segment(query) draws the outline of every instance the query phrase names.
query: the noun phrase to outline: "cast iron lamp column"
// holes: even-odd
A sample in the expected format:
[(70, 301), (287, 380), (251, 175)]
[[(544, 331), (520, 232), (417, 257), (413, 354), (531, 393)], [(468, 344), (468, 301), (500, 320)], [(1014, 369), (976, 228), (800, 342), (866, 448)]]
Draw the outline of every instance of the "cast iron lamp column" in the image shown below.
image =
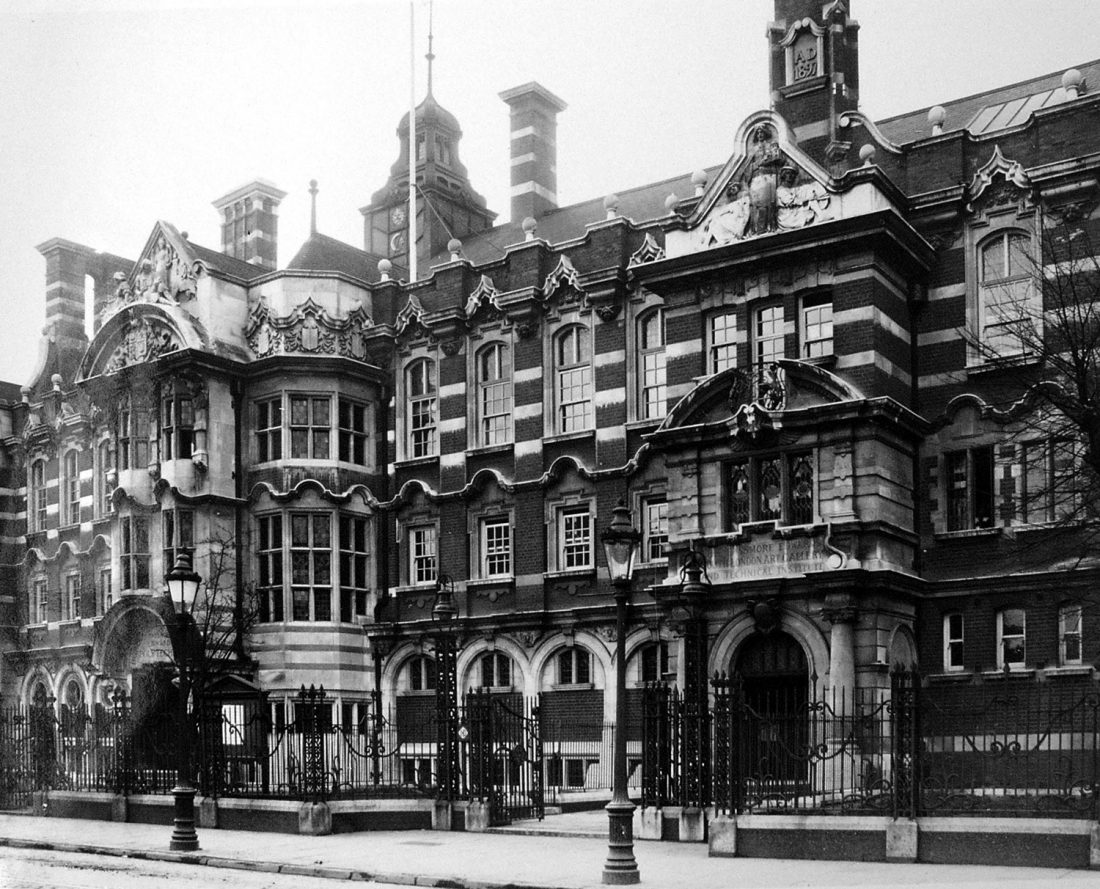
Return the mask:
[(171, 791), (174, 798), (174, 827), (170, 842), (170, 850), (194, 851), (199, 849), (199, 840), (195, 829), (194, 800), (196, 789), (191, 780), (191, 734), (189, 730), (187, 706), (192, 684), (190, 653), (195, 627), (191, 613), (202, 578), (193, 570), (191, 551), (182, 549), (172, 570), (165, 576), (169, 597), (175, 612), (172, 629), (179, 671), (177, 759), (177, 784)]
[(608, 857), (603, 870), (602, 883), (619, 885), (639, 883), (640, 876), (633, 850), (633, 815), (635, 808), (627, 793), (626, 735), (626, 648), (625, 644), (627, 609), (630, 600), (634, 565), (641, 534), (633, 527), (629, 510), (621, 500), (614, 510), (613, 522), (601, 535), (616, 606), (616, 695), (613, 755), (613, 796), (606, 808), (609, 819)]
[(457, 685), (457, 646), (452, 627), (458, 614), (454, 599), (454, 586), (452, 578), (446, 574), (440, 574), (437, 580), (436, 597), (432, 612), (432, 618), (438, 629), (436, 636), (437, 682), (437, 737), (439, 780), (439, 798), (451, 802), (458, 796), (459, 774), (457, 724), (458, 720)]

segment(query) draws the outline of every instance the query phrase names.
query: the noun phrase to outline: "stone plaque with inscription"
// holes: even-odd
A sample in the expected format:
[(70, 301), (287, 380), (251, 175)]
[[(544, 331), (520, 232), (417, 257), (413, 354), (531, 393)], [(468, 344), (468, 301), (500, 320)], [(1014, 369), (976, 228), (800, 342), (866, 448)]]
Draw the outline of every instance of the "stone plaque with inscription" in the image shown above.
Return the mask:
[(767, 532), (744, 537), (731, 536), (725, 542), (717, 542), (713, 548), (708, 569), (712, 582), (725, 582), (774, 578), (838, 569), (843, 566), (845, 559), (842, 553), (828, 543), (827, 528), (818, 532), (796, 537), (777, 537)]

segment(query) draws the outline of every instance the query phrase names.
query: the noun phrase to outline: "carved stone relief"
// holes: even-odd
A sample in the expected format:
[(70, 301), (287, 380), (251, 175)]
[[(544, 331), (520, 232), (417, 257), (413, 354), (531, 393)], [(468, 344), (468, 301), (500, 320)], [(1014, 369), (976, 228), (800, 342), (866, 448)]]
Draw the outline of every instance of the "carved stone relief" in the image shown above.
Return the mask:
[(131, 322), (125, 331), (121, 340), (104, 365), (103, 373), (108, 374), (113, 373), (125, 367), (151, 361), (163, 355), (182, 348), (182, 344), (172, 329), (165, 323), (156, 319), (145, 317), (141, 317)]
[(732, 180), (727, 187), (724, 201), (701, 228), (701, 242), (704, 247), (720, 245), (778, 231), (799, 229), (828, 217), (831, 198), (817, 181), (799, 181), (805, 177), (778, 147), (774, 131), (769, 125), (761, 124), (752, 131), (748, 163), (740, 177)]
[(116, 288), (113, 300), (107, 306), (107, 313), (115, 311), (125, 305), (134, 302), (147, 302), (175, 304), (194, 297), (196, 293), (198, 278), (204, 271), (201, 261), (192, 262), (179, 254), (170, 244), (163, 233), (159, 233), (150, 252), (138, 264), (132, 280), (120, 272), (115, 275)]
[(257, 357), (297, 353), (338, 355), (362, 360), (367, 353), (363, 334), (374, 324), (359, 305), (343, 319), (334, 319), (321, 307), (309, 299), (284, 317), (274, 317), (262, 298), (253, 309), (245, 335), (251, 349)]

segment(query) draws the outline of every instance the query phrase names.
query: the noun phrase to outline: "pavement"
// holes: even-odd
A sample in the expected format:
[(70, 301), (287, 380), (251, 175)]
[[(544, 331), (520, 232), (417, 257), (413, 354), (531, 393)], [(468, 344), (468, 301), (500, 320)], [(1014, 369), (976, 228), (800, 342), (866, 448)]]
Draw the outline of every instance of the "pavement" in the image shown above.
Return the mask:
[[(0, 846), (98, 854), (215, 867), (454, 889), (594, 889), (600, 885), (607, 848), (605, 839), (591, 835), (602, 813), (577, 813), (488, 833), (413, 831), (377, 831), (319, 837), (208, 829), (199, 830), (201, 850), (191, 854), (167, 850), (171, 828), (167, 826), (0, 814)], [(1089, 870), (729, 858), (708, 858), (706, 845), (640, 841), (634, 846), (643, 885), (672, 889), (704, 889), (735, 886), (739, 889), (793, 889), (797, 887), (867, 887), (899, 889), (948, 885), (976, 889), (1048, 886), (1097, 889), (1097, 875)]]

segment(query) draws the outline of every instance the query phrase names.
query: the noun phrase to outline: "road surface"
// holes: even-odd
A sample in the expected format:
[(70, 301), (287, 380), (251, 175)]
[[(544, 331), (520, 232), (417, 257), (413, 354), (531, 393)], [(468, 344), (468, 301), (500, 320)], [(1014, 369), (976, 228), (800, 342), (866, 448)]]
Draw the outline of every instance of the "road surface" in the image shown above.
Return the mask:
[[(97, 855), (19, 849), (0, 847), (0, 888), (5, 889), (176, 889), (197, 889), (202, 886), (223, 889), (334, 889), (342, 883), (330, 879), (267, 873)], [(372, 882), (355, 882), (354, 886), (379, 887), (392, 885)]]

